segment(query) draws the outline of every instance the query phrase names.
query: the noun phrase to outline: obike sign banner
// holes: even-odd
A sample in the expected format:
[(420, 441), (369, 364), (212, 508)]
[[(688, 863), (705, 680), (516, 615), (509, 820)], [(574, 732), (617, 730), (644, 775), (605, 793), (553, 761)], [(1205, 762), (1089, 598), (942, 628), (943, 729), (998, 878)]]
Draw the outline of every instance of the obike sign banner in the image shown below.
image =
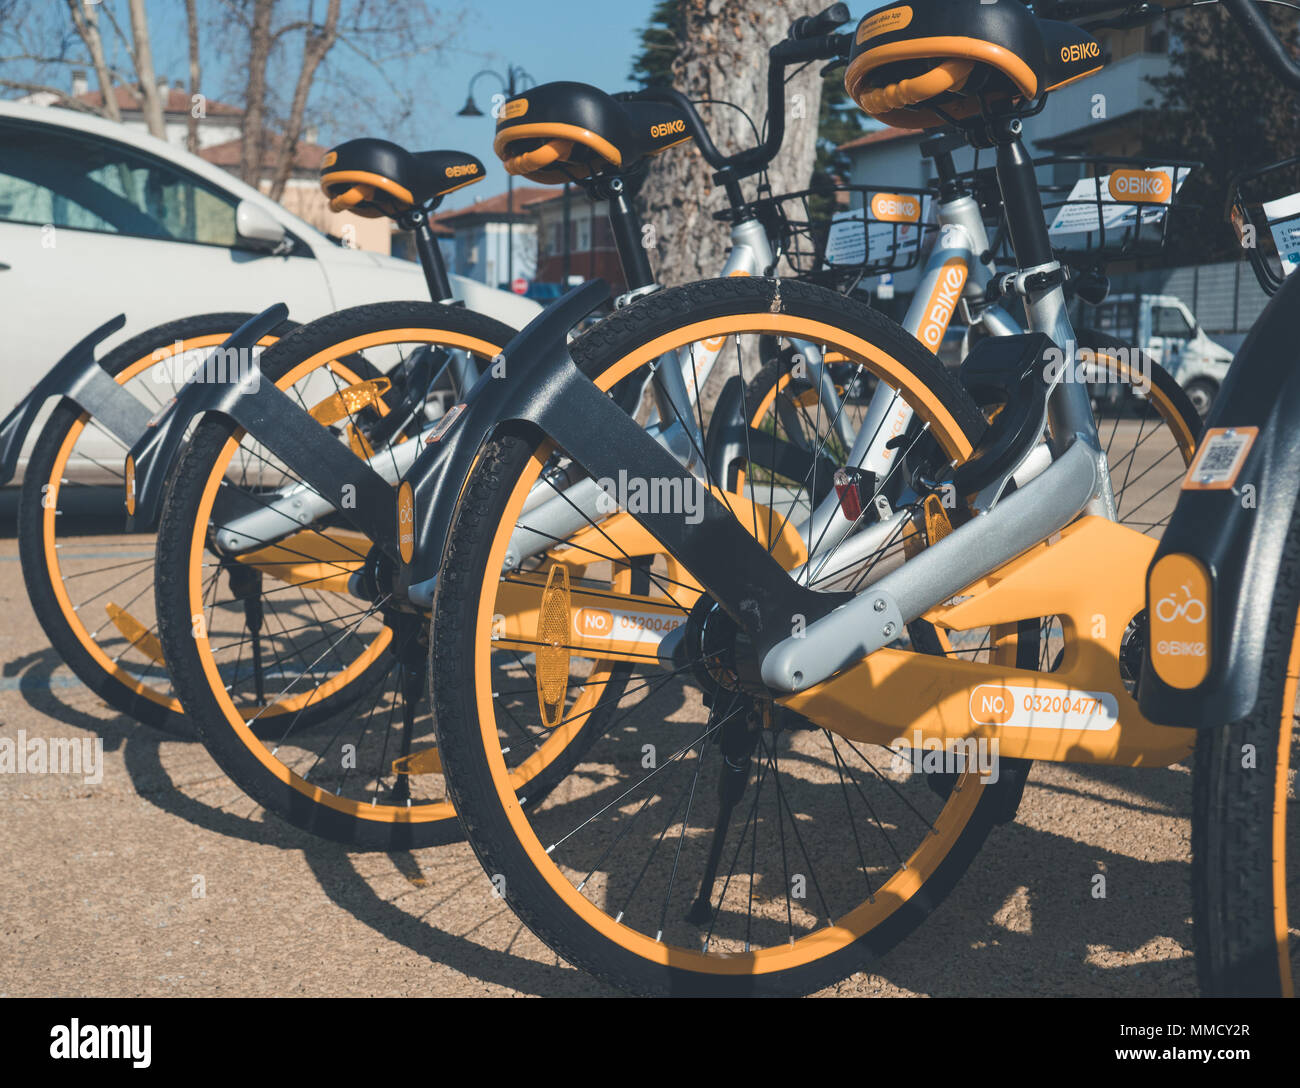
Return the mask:
[(1140, 224), (1156, 224), (1163, 220), (1169, 204), (1181, 189), (1190, 173), (1189, 167), (1158, 166), (1147, 169), (1123, 168), (1097, 178), (1084, 178), (1075, 182), (1063, 205), (1057, 209), (1048, 230), (1053, 237), (1123, 229)]
[(857, 265), (894, 258), (906, 258), (918, 250), (924, 225), (930, 221), (931, 201), (929, 196), (878, 191), (865, 193), (866, 206), (839, 211), (833, 215), (829, 229), (824, 259), (827, 267)]

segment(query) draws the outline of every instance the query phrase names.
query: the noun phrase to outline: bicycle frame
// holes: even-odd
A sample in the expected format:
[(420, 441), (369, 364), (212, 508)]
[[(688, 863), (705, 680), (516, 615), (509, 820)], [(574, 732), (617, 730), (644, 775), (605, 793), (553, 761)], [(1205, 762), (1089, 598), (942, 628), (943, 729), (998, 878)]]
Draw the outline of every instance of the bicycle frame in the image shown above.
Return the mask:
[[(1191, 733), (1157, 729), (1144, 720), (1120, 679), (1118, 656), (1124, 624), (1141, 609), (1141, 573), (1155, 549), (1155, 541), (1115, 523), (1109, 478), (1085, 387), (1080, 384), (1057, 384), (1046, 406), (1054, 459), (1039, 475), (906, 563), (856, 595), (813, 592), (772, 559), (766, 547), (747, 532), (712, 491), (703, 494), (703, 520), (690, 527), (673, 515), (636, 512), (630, 515), (688, 570), (753, 643), (764, 683), (790, 708), (833, 731), (888, 742), (915, 727), (930, 737), (998, 736), (1004, 755), (1137, 763), (1174, 762), (1190, 751)], [(692, 469), (638, 425), (578, 371), (563, 344), (537, 345), (536, 361), (521, 384), (510, 383), (471, 405), (453, 433), (441, 477), (444, 486), (417, 535), (417, 564), (441, 554), (444, 537), (428, 532), (440, 520), (449, 524), (452, 492), (471, 471), (483, 438), (500, 424), (525, 423), (541, 430), (593, 479), (614, 478), (629, 467), (672, 488), (699, 486)], [(1053, 673), (1028, 673), (1003, 666), (950, 661), (887, 648), (908, 622), (936, 616), (955, 629), (1009, 624), (1040, 615), (1057, 615), (1080, 648)], [(999, 149), (999, 174), (1010, 206), (1009, 225), (1023, 267), (1015, 282), (1023, 284), (1031, 323), (1068, 343), (1073, 339), (1029, 162), (1018, 139), (1018, 125)], [(1020, 706), (1021, 717), (1009, 728), (958, 705), (980, 686), (1006, 695)], [(1060, 577), (1061, 565), (1104, 554), (1129, 575), (1101, 588)], [(971, 262), (977, 252), (964, 224), (953, 223), (949, 243), (932, 263), (936, 270), (953, 258)], [(1093, 611), (1124, 619), (1105, 638), (1088, 637)], [(659, 659), (669, 665), (679, 635), (660, 642)], [(932, 710), (917, 716), (916, 692), (934, 693)], [(526, 332), (506, 351), (509, 356), (533, 347)], [(780, 313), (779, 281), (772, 281), (772, 313)], [(965, 588), (974, 597), (954, 605), (951, 599)]]

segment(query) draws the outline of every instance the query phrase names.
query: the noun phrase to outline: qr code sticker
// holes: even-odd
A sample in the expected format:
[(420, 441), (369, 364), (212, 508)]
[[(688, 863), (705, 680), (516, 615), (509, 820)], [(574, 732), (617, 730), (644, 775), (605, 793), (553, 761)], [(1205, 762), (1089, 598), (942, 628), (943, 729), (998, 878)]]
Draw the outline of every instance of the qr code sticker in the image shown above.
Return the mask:
[(1219, 428), (1208, 431), (1182, 487), (1187, 490), (1228, 489), (1232, 487), (1258, 432), (1256, 427), (1246, 428)]

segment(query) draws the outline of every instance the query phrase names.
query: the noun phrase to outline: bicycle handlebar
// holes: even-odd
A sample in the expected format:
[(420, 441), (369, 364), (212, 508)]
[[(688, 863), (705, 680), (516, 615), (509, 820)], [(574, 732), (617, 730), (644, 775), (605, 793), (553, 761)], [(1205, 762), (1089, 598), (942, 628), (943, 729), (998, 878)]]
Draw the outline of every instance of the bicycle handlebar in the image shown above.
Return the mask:
[(834, 3), (817, 15), (801, 17), (795, 20), (790, 27), (788, 39), (797, 41), (829, 35), (852, 18), (846, 3)]
[(738, 179), (759, 171), (774, 159), (783, 144), (785, 129), (785, 71), (789, 66), (820, 60), (847, 58), (852, 45), (853, 34), (816, 33), (831, 30), (849, 20), (848, 6), (838, 2), (817, 15), (797, 19), (791, 26), (788, 38), (769, 49), (768, 88), (768, 136), (760, 144), (729, 156), (719, 151), (710, 136), (694, 104), (676, 88), (653, 87), (628, 95), (632, 100), (664, 102), (682, 111), (688, 128), (706, 162), (717, 172), (725, 171)]

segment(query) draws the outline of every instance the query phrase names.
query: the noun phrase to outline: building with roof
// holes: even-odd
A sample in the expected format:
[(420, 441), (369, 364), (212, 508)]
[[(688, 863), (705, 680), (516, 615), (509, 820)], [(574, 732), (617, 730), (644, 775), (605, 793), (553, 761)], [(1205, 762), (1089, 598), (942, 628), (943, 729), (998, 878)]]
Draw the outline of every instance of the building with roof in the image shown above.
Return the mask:
[[(451, 231), (448, 265), (451, 272), (477, 280), (493, 287), (508, 285), (510, 277), (532, 281), (538, 278), (538, 238), (537, 221), (531, 211), (534, 204), (552, 198), (554, 191), (548, 188), (516, 187), (512, 193), (501, 193), (462, 208), (434, 215), (434, 228)], [(513, 244), (513, 262), (509, 257)]]

